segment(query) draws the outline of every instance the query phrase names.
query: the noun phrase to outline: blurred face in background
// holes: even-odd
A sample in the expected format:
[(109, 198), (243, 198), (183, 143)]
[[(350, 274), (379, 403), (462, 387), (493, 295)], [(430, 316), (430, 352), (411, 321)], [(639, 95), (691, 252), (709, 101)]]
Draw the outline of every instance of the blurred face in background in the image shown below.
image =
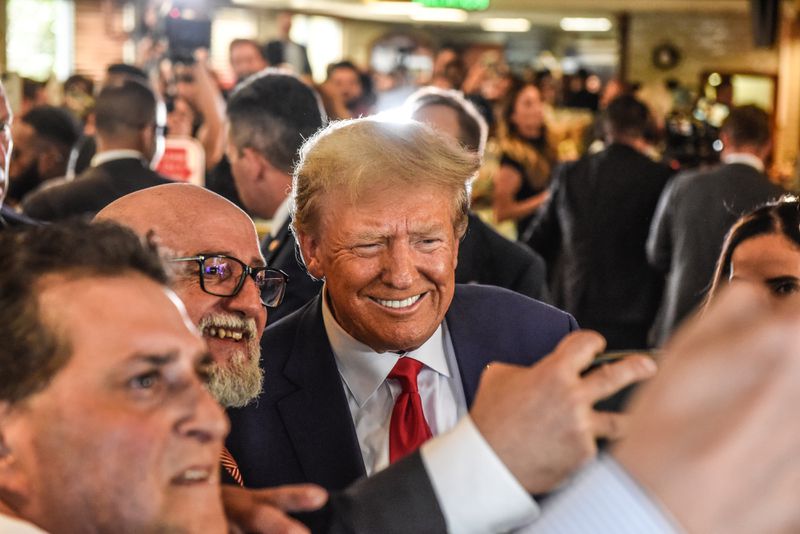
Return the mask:
[(259, 72), (267, 67), (267, 63), (257, 48), (251, 43), (244, 43), (234, 46), (230, 51), (230, 65), (238, 82), (255, 73)]
[(344, 67), (340, 67), (332, 71), (328, 79), (328, 83), (340, 100), (350, 108), (362, 96), (363, 90), (359, 73), (350, 68)]
[(751, 284), (767, 289), (772, 300), (777, 303), (790, 300), (800, 302), (800, 247), (781, 233), (772, 233), (755, 236), (740, 243), (731, 256), (731, 271), (730, 280)]
[(534, 85), (527, 85), (517, 94), (510, 119), (520, 135), (524, 137), (534, 138), (540, 136), (544, 121), (543, 108), (543, 104), (539, 90)]
[(192, 136), (195, 114), (191, 106), (185, 99), (179, 97), (174, 99), (171, 110), (167, 115), (167, 132), (169, 136), (175, 136), (190, 137)]

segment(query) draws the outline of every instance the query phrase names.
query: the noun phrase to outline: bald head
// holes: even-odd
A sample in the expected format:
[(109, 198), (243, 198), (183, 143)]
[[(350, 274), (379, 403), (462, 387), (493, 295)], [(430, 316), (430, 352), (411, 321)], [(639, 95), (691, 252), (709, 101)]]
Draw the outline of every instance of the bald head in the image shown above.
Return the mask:
[[(207, 291), (201, 280), (209, 280), (223, 272), (232, 272), (237, 260), (252, 267), (265, 265), (253, 222), (243, 211), (222, 197), (203, 188), (187, 184), (167, 184), (138, 191), (116, 200), (97, 214), (96, 220), (111, 220), (129, 227), (143, 237), (152, 231), (159, 243), (177, 261), (173, 264), (178, 270), (172, 287), (184, 303), (191, 319), (201, 331), (216, 362), (210, 385), (213, 394), (224, 406), (243, 406), (260, 393), (262, 378), (259, 365), (260, 337), (266, 322), (266, 311), (262, 305), (259, 290), (253, 280), (246, 276), (236, 294), (226, 296)], [(210, 257), (219, 257), (231, 267), (223, 271), (217, 266), (209, 266)]]
[(174, 184), (161, 185), (137, 191), (120, 198), (101, 210), (96, 216), (96, 220), (111, 220), (129, 227), (142, 237), (152, 231), (157, 237), (161, 245), (172, 251), (180, 253), (188, 253), (198, 241), (201, 249), (205, 249), (203, 242), (209, 240), (204, 234), (215, 226), (215, 221), (223, 218), (232, 222), (240, 229), (240, 233), (251, 233), (253, 241), (257, 243), (257, 235), (253, 223), (246, 213), (225, 198), (201, 187), (188, 184)]

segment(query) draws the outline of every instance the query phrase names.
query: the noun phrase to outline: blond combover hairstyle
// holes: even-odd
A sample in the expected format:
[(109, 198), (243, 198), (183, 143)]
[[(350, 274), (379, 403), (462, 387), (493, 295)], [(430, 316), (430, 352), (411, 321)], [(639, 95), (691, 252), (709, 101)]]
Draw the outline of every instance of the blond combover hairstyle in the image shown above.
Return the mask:
[(327, 194), (333, 191), (345, 191), (354, 202), (367, 189), (400, 185), (412, 192), (416, 186), (434, 185), (452, 193), (454, 226), (459, 237), (466, 229), (471, 183), (479, 167), (479, 156), (468, 153), (454, 141), (419, 122), (391, 122), (373, 118), (336, 121), (318, 132), (303, 145), (293, 177), (292, 227), (294, 232), (317, 236), (321, 210)]

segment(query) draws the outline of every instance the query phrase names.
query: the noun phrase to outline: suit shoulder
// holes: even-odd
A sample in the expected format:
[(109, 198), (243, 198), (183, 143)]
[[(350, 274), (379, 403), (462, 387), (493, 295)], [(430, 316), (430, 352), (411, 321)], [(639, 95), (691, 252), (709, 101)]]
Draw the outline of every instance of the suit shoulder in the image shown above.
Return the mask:
[(266, 328), (262, 337), (262, 346), (270, 353), (286, 345), (290, 347), (296, 337), (309, 321), (313, 321), (313, 315), (317, 312), (316, 308), (319, 304), (319, 298), (313, 298), (300, 308), (272, 323)]
[(493, 324), (501, 328), (505, 325), (515, 325), (521, 321), (535, 321), (541, 324), (549, 324), (557, 327), (562, 324), (566, 332), (577, 327), (574, 319), (570, 314), (550, 305), (518, 293), (499, 287), (471, 284), (457, 285), (451, 309), (455, 313), (473, 315), (484, 324)]

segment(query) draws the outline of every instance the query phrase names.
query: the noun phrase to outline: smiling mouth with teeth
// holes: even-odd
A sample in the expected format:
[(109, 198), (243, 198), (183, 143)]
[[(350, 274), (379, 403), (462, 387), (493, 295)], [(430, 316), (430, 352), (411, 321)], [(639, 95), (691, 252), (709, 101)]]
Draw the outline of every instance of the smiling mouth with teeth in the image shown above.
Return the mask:
[(371, 299), (376, 302), (382, 306), (387, 308), (398, 309), (406, 308), (411, 306), (415, 304), (424, 294), (420, 294), (401, 300), (387, 300), (375, 298)]
[(215, 327), (208, 327), (203, 330), (203, 336), (221, 339), (231, 339), (235, 341), (240, 341), (243, 339), (247, 339), (250, 337), (248, 332), (231, 328)]
[(172, 484), (184, 485), (201, 484), (210, 482), (212, 479), (213, 469), (206, 467), (194, 467), (185, 470), (177, 475), (172, 479)]

